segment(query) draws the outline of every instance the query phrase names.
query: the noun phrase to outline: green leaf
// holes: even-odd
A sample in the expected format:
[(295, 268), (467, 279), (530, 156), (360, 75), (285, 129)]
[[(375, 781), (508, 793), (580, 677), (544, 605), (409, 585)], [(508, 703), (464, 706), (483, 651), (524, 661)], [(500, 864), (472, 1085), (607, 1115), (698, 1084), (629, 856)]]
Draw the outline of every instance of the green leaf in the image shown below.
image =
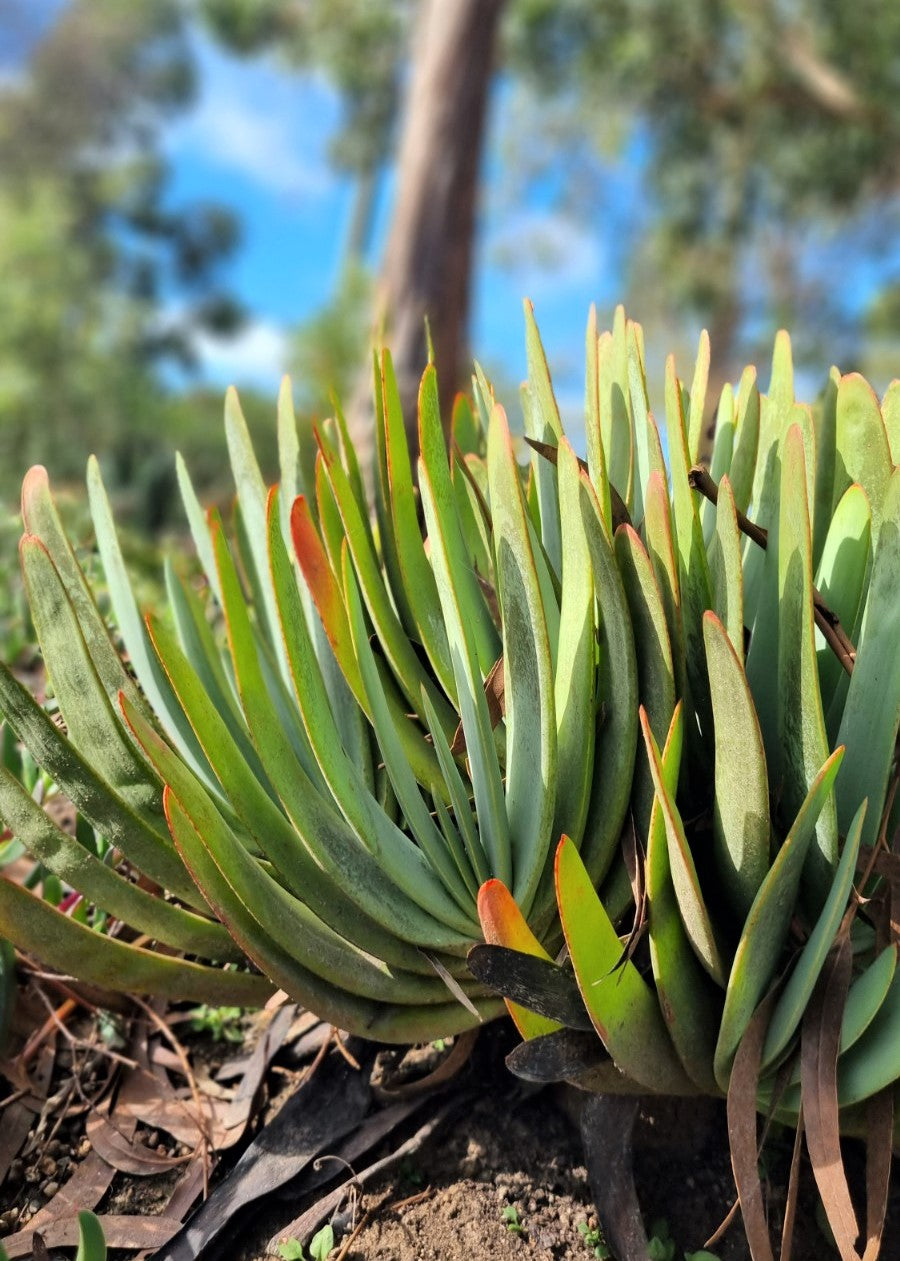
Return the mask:
[[(666, 364), (666, 414), (672, 477), (672, 494), (675, 543), (680, 587), (687, 677), (690, 702), (696, 713), (704, 740), (708, 739), (711, 723), (708, 679), (703, 664), (702, 641), (702, 615), (712, 604), (709, 569), (698, 512), (688, 478), (689, 462), (680, 386), (675, 374), (674, 359), (671, 355)], [(689, 744), (698, 743), (694, 723), (688, 723)]]
[[(370, 703), (378, 746), (407, 825), (418, 845), (417, 851), (404, 836), (401, 843), (410, 849), (408, 861), (411, 866), (423, 857), (463, 914), (463, 923), (470, 919), (473, 934), (478, 932), (472, 912), (478, 886), (461, 844), (451, 853), (420, 792), (411, 769), (403, 754), (402, 746), (389, 711), (373, 654), (369, 642), (356, 581), (348, 563), (344, 575), (347, 603), (355, 649)], [(392, 822), (386, 818), (370, 825), (376, 833), (390, 827), (402, 835)], [(352, 816), (345, 810), (349, 821), (353, 824)], [(361, 797), (361, 789), (357, 789), (356, 796)], [(385, 839), (381, 846), (391, 843)]]
[[(525, 433), (532, 438), (557, 447), (562, 436), (562, 427), (545, 353), (534, 317), (533, 306), (527, 299), (524, 303), (526, 327), (526, 349), (528, 369), (528, 396), (531, 404), (525, 410)], [(532, 453), (532, 463), (537, 489), (541, 528), (541, 537), (551, 565), (557, 576), (562, 572), (562, 546), (560, 524), (560, 501), (557, 481), (552, 468), (536, 453)]]
[(327, 1224), (314, 1235), (310, 1243), (310, 1254), (313, 1261), (326, 1261), (334, 1247), (334, 1233), (331, 1225)]
[(598, 340), (598, 371), (601, 430), (609, 480), (630, 509), (634, 507), (634, 447), (628, 375), (627, 329), (624, 309), (621, 305), (616, 308), (612, 334), (604, 333)]
[(601, 514), (608, 536), (612, 535), (612, 522), (609, 481), (607, 473), (607, 463), (603, 443), (599, 388), (599, 363), (596, 307), (592, 303), (586, 333), (585, 430), (589, 476), (598, 498)]
[(855, 876), (866, 806), (864, 801), (859, 808), (849, 831), (827, 900), (813, 930), (807, 940), (784, 989), (778, 999), (767, 1029), (762, 1058), (762, 1070), (776, 1062), (783, 1053), (800, 1024), (829, 951), (833, 945), (846, 908)]
[(817, 776), (751, 907), (734, 958), (728, 982), (715, 1059), (715, 1073), (721, 1089), (727, 1091), (734, 1056), (752, 1016), (773, 978), (795, 907), (801, 875), (820, 812), (830, 796), (844, 753), (840, 747), (829, 758)]
[(558, 901), (566, 942), (584, 1002), (601, 1040), (620, 1071), (655, 1093), (695, 1094), (696, 1088), (684, 1072), (672, 1046), (655, 995), (631, 961), (622, 962), (622, 945), (594, 889), (591, 878), (573, 842), (563, 837), (556, 854), (556, 878)]
[(240, 961), (241, 956), (227, 932), (222, 926), (145, 891), (120, 875), (73, 837), (62, 831), (9, 772), (0, 767), (0, 815), (16, 837), (26, 845), (31, 855), (63, 881), (110, 914), (124, 921), (139, 932), (179, 950), (222, 961)]
[(581, 853), (592, 879), (598, 884), (609, 868), (621, 830), (630, 796), (637, 740), (638, 679), (633, 633), (621, 578), (602, 519), (596, 494), (583, 471), (580, 475), (580, 505), (591, 558), (600, 620), (598, 638), (599, 665), (598, 702), (600, 706), (595, 752), (595, 769), (589, 811)]
[[(779, 628), (778, 633), (778, 738), (783, 808), (788, 818), (795, 816), (829, 751), (819, 688), (813, 610), (812, 547), (806, 490), (807, 478), (801, 431), (792, 424), (786, 435), (782, 456), (782, 486), (778, 549)], [(830, 887), (838, 851), (837, 821), (834, 802), (825, 801), (816, 826), (816, 839), (807, 859), (805, 878), (817, 909), (822, 905)]]
[(760, 436), (760, 400), (755, 367), (746, 367), (742, 375), (736, 401), (735, 420), (736, 428), (728, 474), (734, 494), (735, 504), (739, 510), (746, 512), (751, 500)]
[(704, 636), (714, 718), (715, 742), (714, 851), (726, 898), (732, 908), (743, 918), (748, 913), (769, 868), (770, 833), (769, 792), (765, 755), (752, 697), (740, 660), (723, 625), (711, 611), (704, 616)]
[(568, 441), (563, 438), (558, 451), (558, 463), (562, 540), (562, 583), (559, 643), (554, 684), (557, 747), (556, 804), (551, 830), (552, 844), (565, 832), (580, 848), (590, 800), (596, 733), (594, 710), (594, 588), (589, 549), (579, 502), (579, 475), (577, 458)]
[(512, 892), (524, 915), (528, 915), (551, 844), (550, 829), (554, 813), (557, 770), (556, 725), (550, 645), (535, 560), (532, 552), (518, 473), (504, 411), (493, 409), (488, 436), (488, 470), (496, 556), (497, 592), (502, 612), (506, 721), (506, 807), (512, 856), (513, 879)]
[[(419, 434), (423, 442), (423, 456), (420, 462), (420, 490), (428, 533), (431, 559), (448, 635), (481, 840), (493, 876), (512, 884), (512, 864), (509, 829), (497, 752), (484, 692), (475, 626), (470, 615), (472, 607), (465, 588), (473, 577), (466, 562), (465, 551), (453, 509), (452, 488), (445, 465), (446, 458), (442, 447), (436, 447), (437, 435), (431, 435), (433, 447), (425, 448), (426, 429)], [(496, 641), (497, 657), (501, 645)]]
[(719, 985), (724, 987), (726, 979), (726, 967), (721, 948), (702, 894), (693, 857), (686, 836), (681, 816), (675, 803), (674, 794), (667, 786), (659, 750), (651, 729), (646, 711), (641, 706), (640, 717), (646, 751), (658, 803), (663, 817), (667, 842), (671, 878), (685, 932), (696, 956), (709, 976)]
[(106, 1261), (107, 1249), (101, 1222), (92, 1212), (81, 1210), (78, 1214), (79, 1234), (79, 1242), (75, 1261)]
[[(722, 479), (727, 476), (731, 463), (735, 430), (735, 402), (733, 388), (730, 383), (726, 383), (722, 390), (717, 409), (715, 425), (715, 435), (709, 471), (712, 478), (720, 487), (720, 498)], [(716, 508), (709, 499), (704, 499), (699, 506), (699, 510), (704, 540), (709, 553), (716, 522)]]
[[(191, 905), (205, 907), (203, 901), (173, 850), (167, 831), (145, 821), (117, 791), (115, 785), (100, 776), (93, 762), (78, 752), (25, 689), (0, 662), (0, 706), (15, 732), (82, 814), (140, 870)], [(160, 810), (159, 823), (164, 823)]]
[(743, 543), (737, 520), (736, 507), (730, 481), (724, 474), (719, 484), (709, 557), (713, 610), (727, 629), (731, 643), (740, 662), (744, 661), (744, 616), (742, 555)]
[(196, 771), (207, 783), (211, 783), (211, 772), (187, 720), (150, 646), (143, 619), (138, 609), (120, 547), (110, 507), (96, 458), (92, 456), (88, 463), (87, 480), (90, 508), (99, 551), (117, 622), (130, 660), (144, 693), (158, 718), (162, 721), (173, 740)]
[[(684, 928), (672, 880), (665, 824), (659, 803), (654, 801), (648, 835), (646, 858), (646, 878), (650, 955), (661, 1010), (677, 1053), (686, 1072), (704, 1092), (718, 1093), (712, 1068), (720, 1004), (714, 987), (698, 962)], [(675, 794), (680, 767), (683, 739), (683, 709), (680, 702), (674, 713), (661, 757), (663, 778), (669, 792)]]
[(890, 445), (879, 403), (870, 385), (857, 372), (841, 377), (837, 392), (836, 409), (836, 458), (832, 504), (836, 506), (849, 485), (856, 483), (866, 492), (872, 511), (872, 541), (876, 549), (882, 521), (882, 510), (893, 468)]
[[(659, 740), (665, 739), (675, 707), (675, 682), (665, 614), (651, 562), (637, 533), (629, 525), (623, 525), (615, 533), (615, 553), (629, 609), (636, 654), (639, 699), (648, 715), (651, 727)], [(653, 783), (646, 763), (639, 757), (635, 768), (632, 801), (640, 836), (647, 836), (654, 799)]]
[(22, 950), (35, 954), (46, 964), (65, 975), (73, 975), (86, 982), (115, 992), (130, 991), (175, 999), (253, 1007), (263, 1006), (274, 990), (265, 978), (198, 964), (134, 946), (99, 933), (71, 918), (8, 879), (0, 877), (0, 932)]
[(872, 845), (879, 828), (900, 721), (900, 576), (900, 467), (893, 472), (884, 497), (881, 524), (861, 634), (837, 740), (847, 746), (845, 764), (836, 789), (839, 827), (847, 829), (859, 803), (867, 797), (870, 805), (863, 832), (862, 845)]
[(153, 833), (159, 843), (139, 847), (139, 864), (147, 874), (173, 892), (184, 893), (190, 901), (194, 891), (187, 881), (170, 844), (161, 829), (161, 785), (127, 737), (117, 719), (98, 674), (69, 599), (46, 549), (35, 537), (25, 536), (20, 547), (32, 615), (72, 744), (90, 759), (94, 771), (123, 799), (142, 824), (138, 842)]
[[(826, 535), (816, 578), (816, 585), (824, 601), (840, 620), (848, 635), (861, 623), (865, 597), (871, 572), (871, 512), (865, 492), (858, 486), (850, 486), (837, 505)], [(833, 721), (832, 704), (842, 683), (846, 682), (843, 666), (832, 649), (821, 637), (817, 635), (817, 658), (820, 689), (831, 741), (836, 738), (840, 712), (832, 730), (830, 725)]]
[(121, 689), (148, 717), (151, 711), (120, 659), (63, 527), (50, 491), (46, 470), (41, 465), (30, 469), (23, 482), (22, 493), (22, 511), (26, 533), (40, 540), (56, 571), (58, 584), (62, 586), (90, 655), (96, 672), (108, 697), (113, 699)]

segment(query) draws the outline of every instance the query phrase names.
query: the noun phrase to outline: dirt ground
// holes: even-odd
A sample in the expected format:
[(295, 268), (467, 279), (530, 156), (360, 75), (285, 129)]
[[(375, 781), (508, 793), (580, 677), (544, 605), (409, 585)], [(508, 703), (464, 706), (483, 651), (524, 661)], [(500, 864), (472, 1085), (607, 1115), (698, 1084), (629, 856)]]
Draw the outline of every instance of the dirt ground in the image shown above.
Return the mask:
[[(422, 1102), (416, 1114), (352, 1164), (355, 1172), (395, 1152), (424, 1121), (435, 1124), (426, 1141), (328, 1212), (336, 1233), (332, 1261), (581, 1261), (602, 1256), (576, 1115), (579, 1096), (569, 1088), (538, 1089), (512, 1078), (502, 1061), (515, 1039), (510, 1030), (499, 1025), (484, 1032), (474, 1053), (453, 1083)], [(635, 1132), (636, 1188), (656, 1261), (679, 1261), (702, 1247), (731, 1208), (734, 1195), (722, 1104), (692, 1101), (675, 1106), (657, 1103), (643, 1108)], [(227, 1230), (202, 1252), (203, 1261), (262, 1261), (294, 1237), (289, 1226), (328, 1190), (327, 1183), (303, 1194), (299, 1179), (286, 1179), (281, 1187), (261, 1196), (230, 1220)], [(92, 1152), (82, 1118), (75, 1114), (57, 1129), (53, 1148), (35, 1146), (0, 1189), (0, 1217), (17, 1204), (16, 1218), (32, 1199), (38, 1210), (48, 1182), (62, 1184)], [(267, 1102), (245, 1139), (220, 1162), (212, 1187), (235, 1183), (239, 1159), (253, 1138), (259, 1145), (280, 1109), (291, 1106), (300, 1065), (314, 1053), (315, 1028), (304, 1035), (308, 1049), (300, 1057), (288, 1041), (272, 1062), (266, 1082)], [(151, 1216), (166, 1211), (179, 1170), (137, 1177), (119, 1171), (94, 1209), (101, 1214)], [(807, 1165), (803, 1173), (792, 1261), (826, 1261), (836, 1257), (815, 1217), (816, 1192)], [(783, 1132), (769, 1142), (762, 1162), (773, 1239), (780, 1226), (792, 1147), (791, 1136)], [(745, 1261), (749, 1256), (739, 1216), (712, 1250), (718, 1261)], [(352, 1084), (354, 1075), (333, 1049), (305, 1088), (311, 1104), (336, 1071)], [(900, 1261), (900, 1190), (895, 1181), (882, 1254), (884, 1261)], [(228, 1055), (198, 1039), (187, 1040), (195, 1063), (209, 1080)], [(136, 1138), (143, 1146), (176, 1157), (183, 1148), (139, 1124)], [(865, 1188), (861, 1150), (848, 1148), (848, 1166), (855, 1191)], [(367, 1124), (388, 1105), (366, 1093), (361, 1112)], [(110, 1261), (136, 1261), (137, 1250), (114, 1249)], [(29, 1217), (26, 1207), (24, 1220), (0, 1222), (8, 1229), (21, 1229)], [(319, 1150), (327, 1156), (344, 1149), (338, 1142)], [(338, 1160), (334, 1161), (335, 1178), (347, 1176)], [(194, 1257), (189, 1246), (176, 1257)], [(155, 1255), (168, 1261), (165, 1245)], [(425, 1058), (441, 1059), (431, 1048)], [(51, 1250), (50, 1257), (72, 1255)]]

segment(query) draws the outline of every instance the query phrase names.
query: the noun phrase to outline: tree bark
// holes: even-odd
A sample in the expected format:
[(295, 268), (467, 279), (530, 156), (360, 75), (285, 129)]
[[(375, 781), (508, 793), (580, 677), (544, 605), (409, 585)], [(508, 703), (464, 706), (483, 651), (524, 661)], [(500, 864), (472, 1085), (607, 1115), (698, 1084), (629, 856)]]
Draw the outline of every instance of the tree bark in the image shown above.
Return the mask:
[[(427, 360), (426, 317), (431, 332), (442, 408), (447, 415), (463, 373), (466, 356), (477, 195), (492, 66), (499, 19), (505, 0), (423, 0), (414, 39), (410, 84), (405, 107), (398, 163), (396, 200), (379, 283), (376, 324), (390, 347), (397, 375), (411, 450), (417, 450), (416, 404), (419, 381)], [(370, 464), (374, 446), (369, 376), (357, 395), (351, 412), (354, 441), (362, 463)]]

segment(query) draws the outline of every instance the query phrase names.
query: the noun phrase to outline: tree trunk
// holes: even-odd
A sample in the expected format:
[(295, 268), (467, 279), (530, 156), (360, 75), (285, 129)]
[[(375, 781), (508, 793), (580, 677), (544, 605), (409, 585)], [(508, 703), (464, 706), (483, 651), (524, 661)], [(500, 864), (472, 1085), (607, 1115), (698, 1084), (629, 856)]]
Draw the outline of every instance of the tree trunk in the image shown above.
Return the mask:
[[(384, 258), (377, 301), (378, 323), (394, 359), (411, 449), (417, 448), (416, 400), (420, 376), (427, 362), (426, 317), (432, 338), (442, 407), (447, 415), (465, 367), (479, 170), (498, 21), (505, 0), (423, 0), (414, 40), (410, 87), (406, 102), (398, 163), (396, 202)], [(362, 463), (370, 464), (373, 450), (371, 380), (368, 374), (352, 407), (353, 437)]]

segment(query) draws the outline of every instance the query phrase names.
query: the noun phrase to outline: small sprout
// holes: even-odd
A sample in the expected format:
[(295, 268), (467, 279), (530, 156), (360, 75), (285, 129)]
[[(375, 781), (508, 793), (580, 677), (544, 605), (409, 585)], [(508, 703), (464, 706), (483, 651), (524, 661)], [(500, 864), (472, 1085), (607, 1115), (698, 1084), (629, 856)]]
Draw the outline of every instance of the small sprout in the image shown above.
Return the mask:
[(654, 1222), (651, 1227), (651, 1237), (648, 1244), (648, 1255), (651, 1261), (675, 1261), (676, 1251), (676, 1245), (671, 1236), (668, 1224), (663, 1218)]
[(124, 1049), (127, 1043), (124, 1035), (122, 1015), (101, 1008), (97, 1014), (97, 1029), (102, 1042), (110, 1049), (115, 1051)]
[(510, 1233), (522, 1235), (524, 1228), (520, 1219), (517, 1207), (514, 1205), (505, 1205), (501, 1212), (501, 1217)]
[(242, 1008), (229, 1006), (215, 1007), (204, 1004), (190, 1012), (190, 1026), (193, 1031), (208, 1033), (215, 1042), (223, 1041), (238, 1043), (242, 1041), (243, 1034), (239, 1024), (243, 1013)]
[(313, 1261), (326, 1261), (334, 1248), (334, 1233), (331, 1225), (327, 1224), (314, 1235), (310, 1243), (310, 1255)]
[(578, 1222), (577, 1228), (587, 1246), (592, 1250), (592, 1254), (596, 1261), (606, 1261), (611, 1255), (604, 1241), (598, 1226), (591, 1226), (586, 1222)]
[(304, 1261), (304, 1251), (303, 1247), (299, 1241), (295, 1239), (289, 1239), (279, 1243), (277, 1246), (278, 1255), (285, 1261)]

